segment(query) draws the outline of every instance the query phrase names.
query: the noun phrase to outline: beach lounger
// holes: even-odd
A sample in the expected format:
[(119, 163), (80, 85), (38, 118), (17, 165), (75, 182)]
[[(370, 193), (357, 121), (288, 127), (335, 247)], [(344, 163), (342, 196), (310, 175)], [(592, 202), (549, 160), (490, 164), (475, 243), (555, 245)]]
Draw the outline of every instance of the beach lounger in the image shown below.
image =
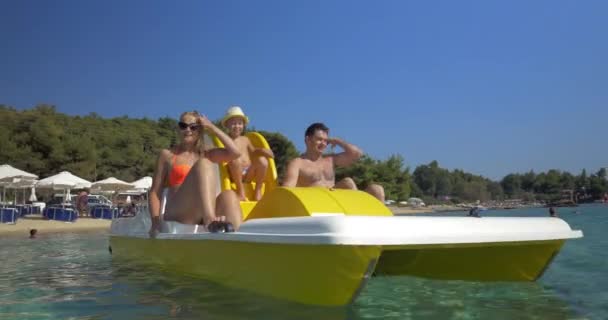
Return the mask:
[(106, 219), (111, 220), (120, 216), (119, 208), (115, 208), (106, 206), (96, 206), (92, 209), (91, 214), (91, 216), (96, 219)]
[(51, 220), (61, 221), (68, 222), (73, 222), (77, 220), (78, 216), (75, 210), (70, 208), (51, 207), (46, 210), (46, 217)]
[(17, 209), (13, 208), (3, 208), (1, 209), (0, 210), (0, 223), (15, 224), (17, 221), (19, 216), (18, 213)]
[(102, 207), (98, 206), (97, 206), (90, 208), (90, 212), (91, 218), (96, 219), (101, 219), (102, 210), (101, 212)]

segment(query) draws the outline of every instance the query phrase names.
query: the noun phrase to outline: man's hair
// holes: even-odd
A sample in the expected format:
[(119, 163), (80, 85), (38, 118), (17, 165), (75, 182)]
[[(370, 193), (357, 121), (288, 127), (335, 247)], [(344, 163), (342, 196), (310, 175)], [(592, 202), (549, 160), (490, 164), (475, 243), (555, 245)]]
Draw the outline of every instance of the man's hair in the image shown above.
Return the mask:
[(317, 130), (319, 130), (329, 133), (329, 129), (325, 124), (321, 123), (317, 122), (319, 123), (314, 123), (309, 126), (306, 130), (305, 133), (305, 137), (309, 137), (314, 135)]

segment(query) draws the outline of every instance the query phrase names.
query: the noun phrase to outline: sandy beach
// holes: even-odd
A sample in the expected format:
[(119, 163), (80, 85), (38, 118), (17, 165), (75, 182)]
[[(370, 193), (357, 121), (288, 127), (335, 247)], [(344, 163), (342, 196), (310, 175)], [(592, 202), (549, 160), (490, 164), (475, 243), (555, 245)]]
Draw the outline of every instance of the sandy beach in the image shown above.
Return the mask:
[(29, 235), (29, 229), (37, 229), (39, 234), (59, 232), (84, 232), (98, 230), (109, 230), (111, 220), (86, 218), (79, 218), (76, 222), (71, 223), (49, 220), (45, 220), (40, 217), (34, 217), (20, 218), (16, 224), (0, 224), (0, 236), (5, 235), (17, 235), (21, 234), (25, 236)]

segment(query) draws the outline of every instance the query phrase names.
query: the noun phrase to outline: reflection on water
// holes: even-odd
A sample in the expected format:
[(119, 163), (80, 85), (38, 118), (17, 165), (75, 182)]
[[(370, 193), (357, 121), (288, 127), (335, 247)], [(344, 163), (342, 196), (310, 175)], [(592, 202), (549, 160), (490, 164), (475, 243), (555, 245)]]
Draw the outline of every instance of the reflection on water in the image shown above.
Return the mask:
[(429, 319), (570, 319), (575, 315), (569, 309), (567, 302), (560, 299), (536, 283), (478, 283), (455, 281), (435, 281), (413, 278), (386, 278), (379, 278), (369, 286), (365, 296), (358, 301), (358, 311), (362, 318), (379, 318), (410, 319), (424, 318)]
[[(241, 290), (230, 289), (213, 283), (198, 279), (162, 273), (147, 269), (137, 269), (137, 267), (114, 264), (113, 269), (114, 282), (121, 285), (121, 291), (112, 298), (119, 300), (129, 299), (131, 304), (164, 309), (161, 313), (182, 319), (244, 319), (249, 318), (274, 319), (346, 319), (350, 308), (312, 308), (308, 306), (282, 301), (254, 294)], [(152, 280), (150, 274), (156, 275)]]
[[(561, 210), (560, 215), (574, 227), (585, 231), (585, 239), (568, 242), (560, 254), (540, 281), (533, 283), (479, 283), (455, 281), (439, 281), (408, 277), (374, 277), (354, 305), (346, 308), (316, 308), (269, 298), (243, 291), (226, 288), (198, 279), (173, 275), (137, 265), (113, 262), (107, 250), (108, 244), (107, 233), (41, 235), (39, 239), (15, 238), (2, 238), (0, 285), (0, 319), (263, 319), (535, 319), (602, 319), (608, 312), (608, 276), (608, 255), (606, 251), (608, 236), (602, 233), (608, 223), (608, 206), (579, 207), (580, 215)], [(526, 216), (545, 215), (546, 208), (508, 211), (485, 212), (486, 215), (515, 215)]]

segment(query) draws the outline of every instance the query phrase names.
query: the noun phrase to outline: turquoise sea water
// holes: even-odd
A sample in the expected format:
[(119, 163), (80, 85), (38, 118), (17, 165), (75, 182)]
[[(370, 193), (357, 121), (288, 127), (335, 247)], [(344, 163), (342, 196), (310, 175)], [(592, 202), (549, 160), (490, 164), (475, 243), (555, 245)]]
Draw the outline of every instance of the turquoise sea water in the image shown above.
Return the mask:
[[(27, 237), (6, 237), (1, 239), (0, 260), (0, 319), (343, 319), (608, 319), (608, 205), (589, 205), (576, 208), (559, 208), (558, 214), (575, 229), (582, 229), (585, 235), (583, 239), (569, 241), (541, 279), (534, 283), (484, 283), (430, 280), (411, 277), (377, 277), (372, 279), (352, 307), (335, 309), (315, 308), (276, 300), (218, 286), (201, 280), (167, 274), (139, 266), (114, 263), (108, 251), (108, 237), (106, 233), (66, 234), (49, 234), (30, 241)], [(481, 212), (488, 216), (547, 216), (547, 208)], [(451, 213), (458, 216), (466, 213)]]

